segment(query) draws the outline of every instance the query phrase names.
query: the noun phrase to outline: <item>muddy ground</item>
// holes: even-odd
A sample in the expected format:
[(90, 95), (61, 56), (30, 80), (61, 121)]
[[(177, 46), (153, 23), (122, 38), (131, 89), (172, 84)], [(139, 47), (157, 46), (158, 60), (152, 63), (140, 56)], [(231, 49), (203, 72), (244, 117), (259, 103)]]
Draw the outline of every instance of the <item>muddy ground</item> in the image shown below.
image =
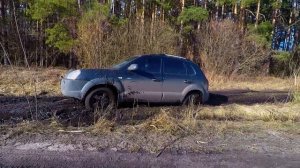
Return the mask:
[[(2, 123), (9, 122), (17, 122), (25, 119), (37, 117), (41, 120), (46, 119), (55, 115), (59, 118), (64, 119), (71, 119), (79, 114), (84, 115), (88, 113), (85, 109), (82, 103), (78, 101), (73, 99), (60, 96), (49, 96), (41, 94), (42, 95), (24, 97), (8, 96), (0, 95), (0, 120)], [(249, 105), (271, 103), (285, 103), (291, 101), (291, 96), (289, 91), (266, 90), (267, 91), (256, 91), (244, 89), (245, 90), (231, 90), (213, 91), (211, 92), (209, 101), (202, 106), (217, 106), (235, 104), (245, 105)], [(119, 106), (119, 108), (115, 111), (124, 113), (132, 111), (133, 104), (124, 104)], [(167, 105), (160, 105), (154, 104), (149, 106), (160, 107)], [(142, 104), (138, 105), (144, 107), (148, 105)], [(171, 105), (175, 107), (180, 107), (180, 105)], [(35, 114), (35, 111), (38, 111), (38, 114)], [(81, 116), (84, 118), (86, 116)]]
[[(95, 135), (88, 133), (82, 133), (82, 128), (93, 124), (94, 119), (90, 112), (85, 110), (81, 103), (75, 100), (59, 96), (48, 96), (46, 92), (36, 97), (21, 97), (0, 95), (0, 120), (2, 126), (14, 126), (22, 121), (36, 119), (41, 122), (54, 118), (61, 124), (76, 129), (71, 132), (39, 132), (32, 134), (21, 133), (12, 135), (2, 134), (0, 140), (0, 167), (11, 166), (40, 167), (300, 167), (300, 135), (277, 131), (272, 129), (263, 131), (255, 130), (249, 130), (218, 135), (213, 132), (202, 134), (192, 134), (176, 139), (170, 135), (143, 135), (143, 133), (129, 134), (115, 134)], [(227, 106), (234, 104), (250, 106), (260, 104), (280, 104), (289, 102), (291, 100), (289, 91), (276, 91), (272, 90), (262, 91), (245, 90), (232, 90), (212, 91), (209, 100), (204, 107)], [(110, 119), (130, 128), (129, 120), (142, 121), (152, 117), (156, 113), (143, 113), (143, 115), (135, 115), (133, 119), (128, 119), (120, 114), (132, 112), (132, 105), (121, 105)], [(151, 105), (154, 107), (143, 107), (147, 105), (140, 105), (143, 111), (151, 111), (166, 105)], [(171, 105), (176, 111), (182, 107)], [(248, 123), (260, 125), (260, 121)]]

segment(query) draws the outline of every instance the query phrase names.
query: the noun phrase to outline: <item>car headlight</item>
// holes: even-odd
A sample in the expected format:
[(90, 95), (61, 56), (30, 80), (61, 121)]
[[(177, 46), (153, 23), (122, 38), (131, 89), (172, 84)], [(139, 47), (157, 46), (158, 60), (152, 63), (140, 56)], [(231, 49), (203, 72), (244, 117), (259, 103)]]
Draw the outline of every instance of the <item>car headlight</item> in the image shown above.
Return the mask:
[(70, 72), (67, 76), (66, 78), (68, 79), (72, 79), (73, 80), (77, 79), (77, 78), (81, 73), (81, 71), (80, 70), (77, 70)]

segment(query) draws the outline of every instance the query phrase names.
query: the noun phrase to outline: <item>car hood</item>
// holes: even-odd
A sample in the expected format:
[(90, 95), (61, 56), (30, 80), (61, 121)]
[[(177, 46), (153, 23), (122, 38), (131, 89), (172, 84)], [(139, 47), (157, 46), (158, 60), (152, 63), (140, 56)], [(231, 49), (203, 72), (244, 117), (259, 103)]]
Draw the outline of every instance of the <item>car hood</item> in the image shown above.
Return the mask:
[(116, 76), (118, 70), (110, 69), (81, 69), (77, 70), (69, 71), (65, 76), (65, 78), (69, 79), (78, 80), (91, 80), (97, 78), (112, 78)]

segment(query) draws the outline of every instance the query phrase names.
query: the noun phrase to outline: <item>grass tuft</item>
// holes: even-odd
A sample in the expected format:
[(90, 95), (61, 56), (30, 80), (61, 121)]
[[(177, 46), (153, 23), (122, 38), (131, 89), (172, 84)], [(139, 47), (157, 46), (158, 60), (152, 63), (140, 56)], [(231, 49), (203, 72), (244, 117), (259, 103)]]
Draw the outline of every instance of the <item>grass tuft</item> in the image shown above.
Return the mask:
[(154, 118), (149, 120), (149, 121), (144, 124), (144, 129), (147, 130), (151, 130), (165, 133), (167, 132), (174, 133), (178, 131), (179, 127), (177, 122), (172, 116), (170, 113), (170, 110), (166, 108), (162, 108), (160, 112), (155, 116), (154, 117)]
[(196, 116), (194, 108), (196, 107), (189, 107), (181, 109), (178, 111), (171, 108), (162, 108), (160, 112), (154, 116), (154, 117), (142, 124), (143, 125), (142, 129), (144, 130), (148, 130), (158, 132), (176, 134), (185, 134), (193, 132), (195, 132), (197, 128), (199, 122), (196, 118)]
[(116, 123), (110, 120), (104, 118), (100, 118), (91, 128), (91, 133), (96, 134), (104, 134), (109, 133), (115, 130), (116, 124)]

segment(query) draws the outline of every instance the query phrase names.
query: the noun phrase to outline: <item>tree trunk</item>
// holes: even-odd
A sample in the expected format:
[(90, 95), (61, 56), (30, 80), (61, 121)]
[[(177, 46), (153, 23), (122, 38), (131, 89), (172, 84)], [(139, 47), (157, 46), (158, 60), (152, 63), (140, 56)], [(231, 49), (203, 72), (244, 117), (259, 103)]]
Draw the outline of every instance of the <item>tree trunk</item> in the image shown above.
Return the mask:
[[(180, 36), (181, 34), (180, 39), (180, 52), (182, 56), (185, 56), (186, 52), (185, 54), (184, 45), (184, 41), (182, 33), (183, 33), (183, 21), (181, 21), (180, 30)], [(181, 2), (181, 13), (184, 9), (185, 5), (185, 0), (180, 0)]]
[(141, 21), (142, 29), (144, 29), (145, 17), (145, 0), (142, 0), (142, 6), (141, 17)]
[(256, 19), (255, 24), (255, 28), (257, 28), (259, 22), (260, 8), (261, 4), (261, 0), (258, 0), (257, 6)]
[(290, 24), (294, 23), (295, 20), (294, 9), (291, 9), (289, 21), (289, 25)]
[(39, 63), (40, 65), (38, 66), (43, 67), (44, 65), (44, 60), (43, 47), (44, 49), (43, 44), (43, 34), (42, 36), (43, 30), (43, 26), (42, 22), (38, 22), (37, 24), (38, 26), (37, 30), (38, 28), (38, 39), (39, 43), (38, 41), (39, 45), (39, 58), (40, 56)]
[(12, 1), (13, 13), (13, 18), (15, 23), (16, 31), (18, 32), (16, 32), (18, 36), (20, 45), (23, 52), (24, 60), (25, 67), (26, 65), (29, 69), (30, 67), (27, 56), (26, 50), (21, 37), (21, 33), (19, 27), (16, 14), (16, 7), (17, 6), (19, 7), (19, 5), (18, 1), (16, 6), (14, 1)]
[(81, 10), (81, 0), (77, 0), (77, 2), (79, 10)]
[(154, 35), (153, 37), (154, 31), (154, 25), (156, 22), (156, 18), (157, 6), (158, 5), (154, 4), (154, 8), (152, 9), (151, 20), (150, 35), (150, 43), (151, 45), (154, 39), (153, 40)]
[(115, 11), (115, 0), (111, 0), (111, 15), (114, 15)]
[(165, 13), (163, 7), (161, 7), (161, 22), (163, 23), (165, 19)]
[(225, 4), (222, 5), (221, 15), (221, 19), (224, 19), (225, 11)]
[(245, 7), (241, 6), (240, 8), (239, 21), (239, 26), (241, 31), (244, 32), (245, 32), (246, 24), (246, 12)]
[[(4, 46), (7, 50), (8, 49), (8, 45), (7, 36), (8, 35), (7, 30), (6, 15), (5, 7), (6, 3), (5, 5), (5, 0), (1, 0), (1, 11), (2, 21), (2, 25), (3, 25), (1, 29), (1, 32), (3, 39), (0, 39), (1, 40), (4, 42)], [(8, 65), (8, 61), (4, 51), (3, 52), (3, 61), (4, 65)]]
[(234, 5), (234, 20), (236, 20), (238, 15), (238, 4), (236, 2)]
[(218, 20), (219, 16), (219, 8), (218, 4), (216, 4), (216, 8), (215, 19)]
[(138, 23), (139, 24), (140, 24), (139, 26), (142, 30), (144, 27), (144, 23), (145, 7), (145, 0), (140, 0), (135, 2), (137, 3), (135, 4), (136, 8), (136, 19)]
[(125, 9), (125, 17), (127, 18), (131, 18), (131, 5), (132, 7), (131, 3), (132, 5), (131, 0), (126, 0)]
[(69, 67), (67, 68), (73, 68), (74, 64), (73, 65), (74, 60), (73, 62), (74, 57), (73, 56), (73, 52), (71, 51), (69, 55)]
[[(274, 26), (275, 26), (277, 18), (277, 17), (279, 10), (278, 8), (275, 8), (273, 13), (272, 24)], [(277, 0), (277, 3), (281, 2), (279, 1), (281, 0)]]

